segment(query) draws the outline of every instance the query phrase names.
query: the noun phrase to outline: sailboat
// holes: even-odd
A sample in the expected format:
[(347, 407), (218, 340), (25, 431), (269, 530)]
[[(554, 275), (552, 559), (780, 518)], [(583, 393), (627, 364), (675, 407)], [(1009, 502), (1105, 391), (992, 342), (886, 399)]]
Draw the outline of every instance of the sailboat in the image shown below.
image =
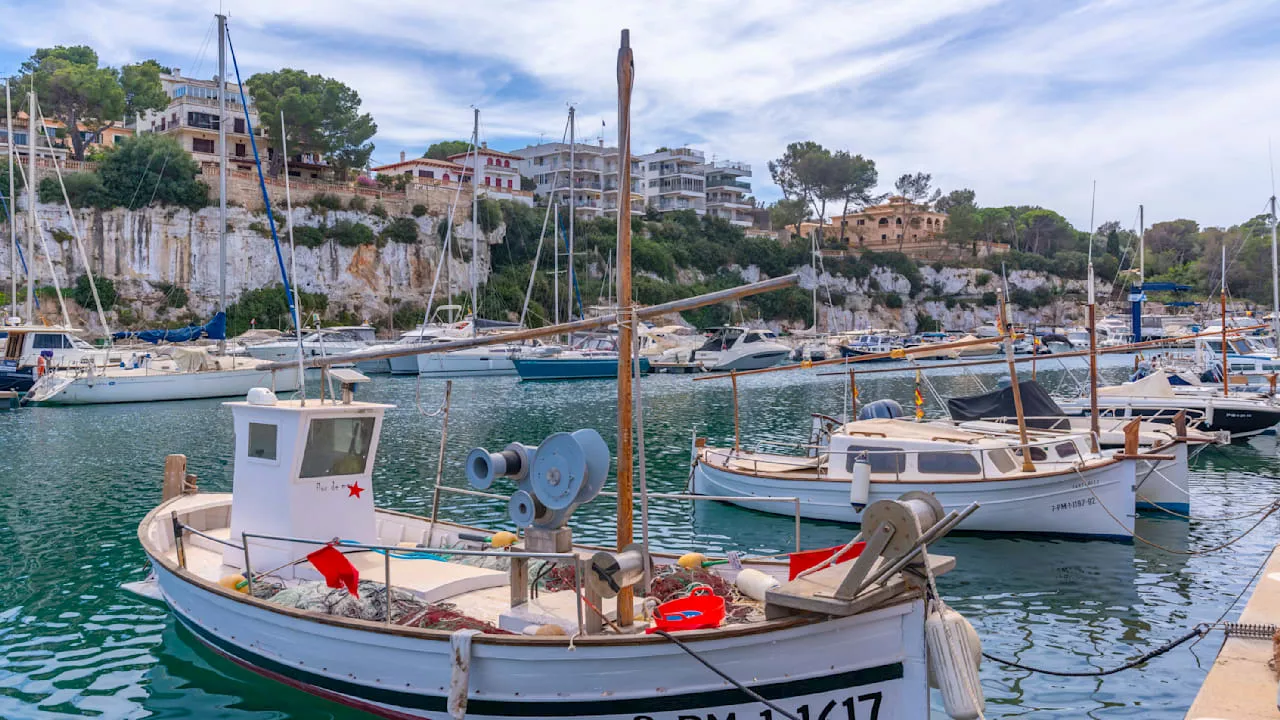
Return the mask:
[[(34, 383), (23, 402), (32, 403), (72, 405), (182, 400), (239, 396), (252, 388), (267, 385), (279, 392), (298, 390), (302, 372), (297, 368), (259, 370), (260, 361), (210, 353), (204, 348), (175, 346), (153, 352), (133, 353), (127, 362), (100, 366), (90, 364), (48, 372)], [(226, 191), (227, 149), (225, 139), (226, 107), (225, 16), (219, 15), (219, 59), (220, 161), (219, 262), (220, 312), (225, 317), (226, 297)], [(225, 349), (224, 339), (220, 344)]]
[[(608, 445), (592, 429), (552, 435), (536, 447), (514, 444), (496, 453), (478, 448), (468, 455), (468, 480), (479, 490), (517, 483), (507, 507), (523, 537), (375, 508), (373, 468), (387, 405), (354, 400), (358, 372), (332, 370), (343, 387), (340, 400), (280, 400), (263, 388), (230, 405), (236, 429), (232, 493), (187, 492), (180, 483), (185, 458), (172, 455), (166, 462), (165, 499), (142, 520), (137, 533), (155, 575), (128, 588), (164, 601), (181, 624), (216, 652), (261, 675), (379, 716), (393, 718), (593, 717), (614, 720), (773, 716), (919, 718), (929, 716), (929, 673), (939, 680), (950, 715), (977, 718), (983, 704), (971, 627), (928, 588), (955, 560), (925, 550), (974, 508), (947, 514), (928, 495), (883, 501), (867, 509), (875, 531), (808, 569), (776, 559), (704, 566), (700, 557), (655, 553), (632, 540), (632, 419), (630, 326), (638, 312), (627, 303), (620, 308), (617, 547), (605, 549), (573, 543), (573, 510), (596, 499), (608, 479)], [(625, 29), (619, 54), (619, 144), (626, 187), (631, 54)], [(619, 298), (630, 298), (630, 228), (621, 223)], [(527, 337), (603, 326), (593, 318), (520, 333)], [(689, 589), (687, 598), (664, 593), (650, 577)], [(714, 293), (671, 305), (690, 308), (725, 299)], [(476, 338), (424, 348), (426, 352), (492, 341)], [(766, 282), (734, 290), (736, 297), (779, 285)], [(325, 366), (333, 359), (313, 358), (307, 364)]]

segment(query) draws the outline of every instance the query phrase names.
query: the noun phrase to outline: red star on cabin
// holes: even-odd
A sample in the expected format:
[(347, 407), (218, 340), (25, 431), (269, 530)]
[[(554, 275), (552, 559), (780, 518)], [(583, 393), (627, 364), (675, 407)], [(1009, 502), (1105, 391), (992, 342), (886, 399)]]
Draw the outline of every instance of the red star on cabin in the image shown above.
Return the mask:
[(359, 498), (361, 493), (366, 489), (361, 487), (360, 487), (357, 480), (356, 482), (345, 486), (349, 489), (349, 497), (355, 497)]

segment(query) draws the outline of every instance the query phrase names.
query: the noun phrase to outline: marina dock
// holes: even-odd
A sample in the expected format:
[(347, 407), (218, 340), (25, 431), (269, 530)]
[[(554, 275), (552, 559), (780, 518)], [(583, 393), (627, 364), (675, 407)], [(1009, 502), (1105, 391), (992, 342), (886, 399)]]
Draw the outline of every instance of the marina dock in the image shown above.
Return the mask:
[[(1274, 640), (1229, 634), (1224, 641), (1215, 661), (1186, 717), (1190, 720), (1214, 720), (1228, 718), (1235, 720), (1273, 719), (1280, 716), (1278, 705), (1278, 684), (1274, 660), (1275, 650)], [(1280, 621), (1280, 554), (1273, 550), (1257, 580), (1257, 584), (1237, 623), (1250, 625), (1273, 625)]]

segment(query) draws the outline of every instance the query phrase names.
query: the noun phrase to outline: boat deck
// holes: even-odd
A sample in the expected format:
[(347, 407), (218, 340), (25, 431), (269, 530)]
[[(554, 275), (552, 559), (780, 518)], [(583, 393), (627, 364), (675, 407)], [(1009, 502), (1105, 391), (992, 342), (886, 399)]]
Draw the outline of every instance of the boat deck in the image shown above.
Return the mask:
[[(1274, 653), (1273, 640), (1229, 637), (1224, 642), (1187, 715), (1187, 720), (1211, 720), (1225, 718), (1236, 720), (1272, 720), (1278, 716), (1277, 677), (1272, 665)], [(1280, 624), (1280, 553), (1273, 551), (1238, 622), (1250, 624)]]

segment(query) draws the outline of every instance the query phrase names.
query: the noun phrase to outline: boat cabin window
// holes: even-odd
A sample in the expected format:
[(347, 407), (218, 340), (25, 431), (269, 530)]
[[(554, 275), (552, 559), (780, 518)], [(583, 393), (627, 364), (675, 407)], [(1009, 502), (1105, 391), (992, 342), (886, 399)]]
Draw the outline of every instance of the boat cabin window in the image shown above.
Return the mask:
[(887, 473), (896, 474), (905, 471), (906, 463), (906, 457), (901, 448), (889, 447), (876, 447), (851, 445), (845, 448), (846, 456), (846, 470), (851, 473), (861, 452), (866, 452), (872, 473)]
[(988, 452), (988, 457), (1001, 473), (1008, 473), (1015, 470), (1016, 464), (1010, 452), (1005, 449), (996, 449)]
[[(1048, 454), (1043, 447), (1036, 446), (1032, 446), (1028, 448), (1030, 452), (1030, 457), (1033, 462), (1040, 462), (1048, 460)], [(1019, 458), (1022, 457), (1023, 448), (1020, 447), (1013, 450), (1013, 454)]]
[(24, 334), (20, 333), (10, 333), (6, 339), (4, 357), (10, 359), (18, 359), (22, 354)]
[(1061, 459), (1066, 459), (1080, 456), (1074, 442), (1064, 442), (1055, 446), (1055, 454)]
[(726, 349), (742, 336), (742, 331), (738, 329), (723, 329), (712, 335), (699, 350), (706, 351), (721, 351)]
[(749, 333), (743, 341), (745, 343), (752, 343), (759, 342), (763, 340), (762, 334), (754, 332), (753, 333)]
[(1229, 344), (1234, 352), (1238, 354), (1249, 354), (1253, 352), (1253, 350), (1247, 340), (1243, 338), (1230, 341)]
[(277, 426), (273, 424), (250, 422), (248, 436), (248, 457), (266, 460), (277, 460)]
[(71, 347), (70, 343), (66, 342), (62, 334), (58, 333), (35, 333), (33, 337), (33, 349), (39, 350), (44, 349), (62, 349)]
[(1206, 345), (1210, 351), (1216, 354), (1221, 353), (1222, 348), (1222, 344), (1220, 340), (1210, 340), (1206, 341)]
[(917, 457), (918, 470), (922, 473), (953, 474), (981, 474), (981, 466), (977, 458), (968, 452), (920, 452)]
[(372, 441), (375, 419), (371, 417), (327, 418), (313, 419), (310, 423), (300, 474), (301, 478), (311, 478), (363, 474), (367, 466), (370, 446)]

